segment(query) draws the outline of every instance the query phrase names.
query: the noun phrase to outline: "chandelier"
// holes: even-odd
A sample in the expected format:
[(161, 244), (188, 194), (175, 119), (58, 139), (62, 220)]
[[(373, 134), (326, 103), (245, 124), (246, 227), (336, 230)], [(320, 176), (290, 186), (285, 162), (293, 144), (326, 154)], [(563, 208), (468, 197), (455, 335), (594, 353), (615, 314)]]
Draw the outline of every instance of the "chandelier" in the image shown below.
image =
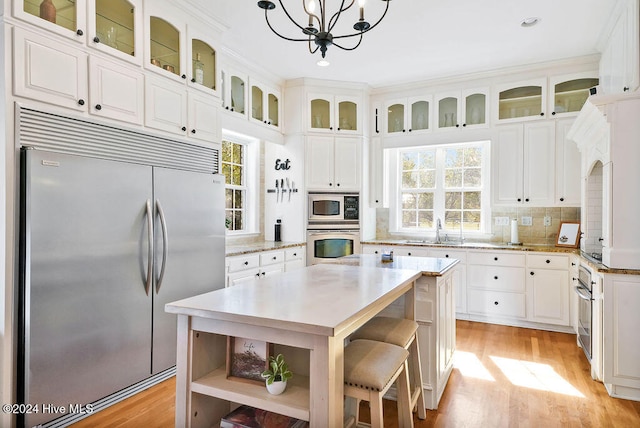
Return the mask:
[[(376, 23), (372, 25), (364, 19), (364, 8), (365, 0), (358, 0), (359, 12), (359, 18), (353, 25), (354, 32), (350, 32), (346, 34), (334, 35), (332, 31), (340, 18), (355, 4), (355, 0), (339, 0), (340, 5), (337, 11), (327, 20), (328, 12), (325, 0), (318, 0), (318, 13), (316, 13), (316, 0), (302, 0), (302, 7), (308, 18), (308, 22), (302, 25), (297, 23), (285, 7), (282, 0), (277, 0), (285, 15), (306, 37), (300, 38), (284, 36), (274, 29), (269, 20), (269, 11), (276, 8), (275, 2), (266, 0), (257, 1), (258, 7), (265, 10), (265, 19), (271, 31), (281, 38), (290, 41), (308, 42), (310, 53), (314, 54), (319, 49), (323, 58), (325, 58), (327, 48), (332, 45), (346, 51), (355, 50), (361, 43), (363, 34), (376, 27), (386, 15), (390, 0), (381, 0), (387, 3), (384, 11)], [(355, 44), (348, 47), (342, 46), (342, 40), (352, 39)]]

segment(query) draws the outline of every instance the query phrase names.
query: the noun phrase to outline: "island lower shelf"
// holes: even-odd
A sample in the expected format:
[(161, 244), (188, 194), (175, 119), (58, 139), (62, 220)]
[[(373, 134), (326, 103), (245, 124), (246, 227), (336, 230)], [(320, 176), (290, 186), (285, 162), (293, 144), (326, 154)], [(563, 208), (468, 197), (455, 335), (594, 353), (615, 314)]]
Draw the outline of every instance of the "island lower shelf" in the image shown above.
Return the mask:
[(297, 374), (288, 380), (286, 389), (281, 395), (272, 395), (267, 391), (265, 386), (261, 386), (251, 383), (228, 379), (225, 367), (220, 367), (191, 382), (191, 391), (205, 395), (247, 405), (299, 419), (309, 421), (310, 408), (309, 377)]

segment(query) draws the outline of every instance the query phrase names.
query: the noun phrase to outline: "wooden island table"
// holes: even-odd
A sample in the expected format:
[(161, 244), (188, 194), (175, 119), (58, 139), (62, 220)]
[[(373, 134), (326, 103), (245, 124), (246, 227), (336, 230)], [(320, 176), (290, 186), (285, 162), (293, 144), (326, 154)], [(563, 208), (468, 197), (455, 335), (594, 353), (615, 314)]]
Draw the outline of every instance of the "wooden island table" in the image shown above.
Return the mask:
[[(176, 427), (212, 427), (238, 403), (309, 421), (312, 428), (339, 427), (343, 425), (343, 352), (345, 339), (358, 328), (401, 297), (404, 302), (404, 317), (415, 320), (415, 281), (424, 274), (418, 270), (322, 264), (276, 275), (166, 304), (165, 311), (177, 314), (178, 327), (176, 392)], [(299, 361), (291, 361), (290, 366), (297, 367), (283, 395), (270, 395), (264, 386), (228, 379), (226, 374), (227, 336), (242, 337), (276, 344), (290, 350), (294, 359), (303, 360), (302, 367)]]

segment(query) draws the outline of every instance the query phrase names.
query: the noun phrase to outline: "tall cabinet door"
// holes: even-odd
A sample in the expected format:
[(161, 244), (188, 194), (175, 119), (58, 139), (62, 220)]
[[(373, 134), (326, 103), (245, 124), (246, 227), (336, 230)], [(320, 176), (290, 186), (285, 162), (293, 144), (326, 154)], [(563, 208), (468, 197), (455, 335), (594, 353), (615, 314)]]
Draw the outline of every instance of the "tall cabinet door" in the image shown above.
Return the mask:
[[(24, 370), (19, 374), (25, 403), (50, 403), (56, 406), (66, 406), (70, 403), (89, 403), (148, 377), (150, 373), (151, 304), (146, 288), (149, 243), (145, 202), (151, 199), (151, 167), (27, 149), (23, 155), (22, 237), (25, 262), (21, 274), (21, 330)], [(61, 416), (42, 413), (26, 415), (26, 427)]]
[(224, 176), (161, 168), (154, 168), (155, 224), (155, 263), (153, 300), (153, 342), (152, 371), (156, 373), (175, 365), (177, 329), (176, 315), (165, 313), (164, 307), (167, 303), (222, 288), (225, 284), (225, 251)]

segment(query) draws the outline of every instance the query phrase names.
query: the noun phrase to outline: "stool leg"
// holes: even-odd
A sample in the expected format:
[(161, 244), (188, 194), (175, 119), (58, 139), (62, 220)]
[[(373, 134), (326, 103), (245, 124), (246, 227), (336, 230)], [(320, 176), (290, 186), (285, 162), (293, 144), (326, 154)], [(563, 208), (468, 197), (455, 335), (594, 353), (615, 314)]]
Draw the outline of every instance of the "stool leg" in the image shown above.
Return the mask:
[(346, 420), (351, 417), (353, 417), (355, 422), (354, 426), (356, 426), (359, 420), (359, 406), (360, 400), (353, 397), (347, 396), (345, 399), (345, 408), (344, 419)]
[(397, 378), (397, 395), (398, 417), (398, 426), (404, 428), (414, 428), (413, 419), (410, 388), (408, 365), (408, 361), (405, 361), (404, 365), (404, 369)]
[(382, 401), (383, 393), (374, 394), (372, 391), (370, 403), (371, 423), (371, 428), (383, 428), (384, 424), (383, 419), (383, 403)]
[(419, 394), (416, 398), (416, 403), (418, 418), (422, 420), (426, 419), (426, 411), (422, 373), (419, 350), (418, 337), (417, 331), (409, 348), (411, 362), (412, 362), (414, 384), (415, 391), (411, 392), (413, 402), (414, 394)]

